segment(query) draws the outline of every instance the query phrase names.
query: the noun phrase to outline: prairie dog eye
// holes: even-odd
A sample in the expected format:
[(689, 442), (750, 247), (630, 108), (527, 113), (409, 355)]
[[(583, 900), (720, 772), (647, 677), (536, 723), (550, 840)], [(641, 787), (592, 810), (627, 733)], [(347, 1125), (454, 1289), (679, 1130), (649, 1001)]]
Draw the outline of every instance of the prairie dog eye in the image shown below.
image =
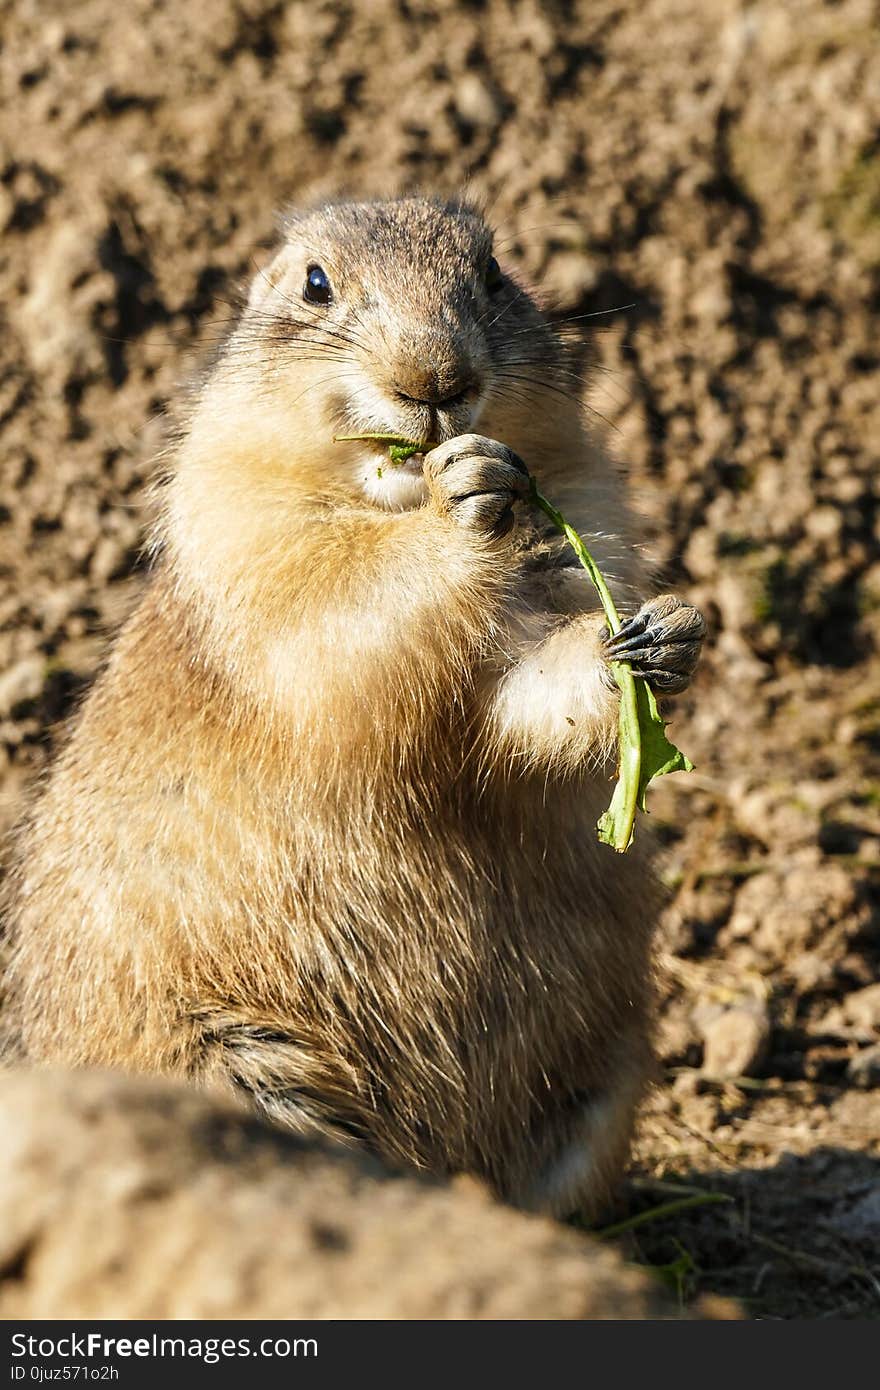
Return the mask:
[(303, 297), (305, 301), (315, 304), (326, 305), (332, 301), (332, 288), (328, 276), (321, 266), (313, 265), (308, 268), (305, 284), (303, 290)]
[(499, 264), (496, 258), (492, 256), (489, 261), (486, 269), (485, 278), (485, 285), (489, 293), (493, 293), (500, 289), (505, 281)]

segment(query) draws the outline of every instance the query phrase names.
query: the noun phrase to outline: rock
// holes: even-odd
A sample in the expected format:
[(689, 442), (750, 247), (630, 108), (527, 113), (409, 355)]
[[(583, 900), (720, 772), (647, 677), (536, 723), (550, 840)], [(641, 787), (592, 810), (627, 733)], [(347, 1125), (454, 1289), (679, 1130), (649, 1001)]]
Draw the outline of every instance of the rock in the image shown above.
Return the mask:
[(691, 1065), (699, 1058), (699, 1040), (691, 1019), (682, 1011), (667, 1011), (660, 1021), (657, 1040), (657, 1052), (666, 1065)]
[(849, 1210), (838, 1212), (832, 1219), (830, 1224), (848, 1238), (880, 1244), (880, 1187), (876, 1187), (858, 1200)]
[(83, 227), (77, 223), (62, 223), (53, 234), (33, 267), (29, 292), (17, 305), (17, 322), (34, 370), (56, 383), (103, 368), (104, 360), (101, 342), (93, 323), (93, 309), (100, 299), (112, 297), (113, 285), (110, 275), (102, 269), (96, 247), (97, 229)]
[(8, 715), (18, 707), (37, 698), (43, 688), (46, 662), (43, 656), (31, 656), (21, 660), (0, 676), (0, 717)]
[(545, 279), (547, 288), (558, 304), (567, 306), (579, 303), (586, 296), (594, 290), (598, 281), (598, 275), (595, 263), (586, 255), (577, 251), (567, 251), (556, 254), (552, 260)]
[[(841, 865), (827, 860), (821, 864), (797, 863), (755, 874), (739, 888), (729, 923), (718, 933), (719, 948), (726, 949), (734, 941), (747, 940), (763, 965), (783, 962), (786, 973), (790, 975), (798, 953), (811, 952), (815, 968), (824, 980), (823, 964), (833, 970), (840, 958), (839, 946), (832, 933), (840, 923), (851, 936), (866, 928), (871, 919), (871, 909), (855, 877)], [(817, 987), (817, 980), (802, 978), (797, 974), (803, 991)], [(780, 829), (781, 842), (791, 843), (791, 839), (783, 839)]]
[(880, 1042), (861, 1050), (852, 1057), (847, 1068), (847, 1076), (851, 1083), (861, 1089), (872, 1089), (880, 1086)]
[(492, 128), (497, 125), (500, 115), (498, 103), (494, 94), (486, 83), (474, 73), (466, 73), (460, 79), (455, 90), (455, 105), (460, 118), (467, 123), (479, 127)]
[(845, 1019), (855, 1027), (880, 1033), (880, 982), (852, 993), (844, 1000), (842, 1011)]
[[(447, 1184), (395, 1175), (349, 1150), (310, 1143), (266, 1126), (233, 1102), (166, 1082), (106, 1074), (13, 1072), (0, 1076), (0, 1269), (16, 1273), (0, 1280), (0, 1318), (431, 1318), (488, 1319), (675, 1318), (679, 1313), (654, 1279), (568, 1227), (502, 1207), (469, 1179)], [(731, 1305), (712, 1299), (705, 1316), (736, 1316)]]
[(126, 544), (116, 536), (104, 535), (97, 542), (91, 557), (89, 568), (91, 578), (100, 583), (106, 583), (125, 571), (127, 554)]
[(702, 1034), (704, 1042), (703, 1073), (720, 1078), (755, 1075), (765, 1057), (770, 1035), (770, 1023), (765, 1003), (759, 1000), (748, 1000), (726, 1009), (696, 1010), (695, 1021)]

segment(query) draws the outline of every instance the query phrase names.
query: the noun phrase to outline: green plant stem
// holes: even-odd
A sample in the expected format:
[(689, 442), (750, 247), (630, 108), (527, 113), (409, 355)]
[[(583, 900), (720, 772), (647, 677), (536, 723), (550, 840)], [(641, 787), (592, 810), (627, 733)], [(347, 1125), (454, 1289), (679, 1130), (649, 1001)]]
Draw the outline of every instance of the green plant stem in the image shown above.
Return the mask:
[[(611, 662), (611, 671), (621, 693), (619, 732), (620, 781), (617, 788), (623, 788), (622, 804), (616, 826), (611, 831), (609, 842), (616, 851), (623, 852), (628, 848), (633, 836), (641, 776), (642, 744), (636, 679), (627, 663)], [(569, 542), (596, 589), (612, 636), (618, 631), (621, 625), (617, 609), (607, 584), (580, 536), (541, 492), (531, 478), (531, 496), (536, 505), (547, 515)], [(604, 816), (600, 822), (600, 838), (605, 820)]]
[(678, 1213), (682, 1211), (706, 1205), (729, 1204), (735, 1200), (727, 1194), (704, 1192), (664, 1203), (595, 1232), (596, 1236), (601, 1239), (611, 1239), (649, 1223)]

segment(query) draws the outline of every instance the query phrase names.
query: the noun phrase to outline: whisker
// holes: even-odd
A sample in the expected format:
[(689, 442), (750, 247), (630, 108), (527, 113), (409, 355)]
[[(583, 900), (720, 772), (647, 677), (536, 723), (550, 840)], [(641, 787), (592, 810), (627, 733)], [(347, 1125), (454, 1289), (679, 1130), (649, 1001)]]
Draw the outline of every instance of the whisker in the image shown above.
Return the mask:
[[(611, 307), (611, 308), (573, 315), (566, 315), (553, 320), (560, 325), (622, 313), (641, 306), (644, 301), (633, 301), (629, 303)], [(549, 317), (553, 317), (552, 310)]]
[(491, 307), (487, 310), (485, 314), (478, 319), (478, 325), (483, 327), (484, 323), (487, 333), (510, 309), (516, 305), (518, 301), (516, 296), (512, 296), (508, 302), (495, 316), (488, 324), (485, 324), (485, 320), (492, 311)]
[(540, 377), (529, 377), (518, 374), (503, 371), (498, 374), (500, 379), (517, 381), (534, 388), (536, 392), (549, 391), (569, 403), (575, 404), (580, 410), (584, 407), (581, 398), (565, 387)]

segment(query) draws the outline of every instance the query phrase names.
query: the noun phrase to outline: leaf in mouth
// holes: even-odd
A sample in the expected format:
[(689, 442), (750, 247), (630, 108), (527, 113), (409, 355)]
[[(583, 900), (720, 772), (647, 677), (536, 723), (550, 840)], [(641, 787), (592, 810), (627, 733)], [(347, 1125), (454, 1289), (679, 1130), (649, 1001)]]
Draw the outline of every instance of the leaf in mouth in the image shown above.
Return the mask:
[(334, 442), (366, 441), (384, 444), (387, 448), (391, 464), (398, 465), (406, 462), (409, 458), (418, 453), (426, 452), (429, 446), (424, 443), (419, 443), (394, 434), (378, 434), (363, 433), (359, 434), (341, 435), (334, 436)]

